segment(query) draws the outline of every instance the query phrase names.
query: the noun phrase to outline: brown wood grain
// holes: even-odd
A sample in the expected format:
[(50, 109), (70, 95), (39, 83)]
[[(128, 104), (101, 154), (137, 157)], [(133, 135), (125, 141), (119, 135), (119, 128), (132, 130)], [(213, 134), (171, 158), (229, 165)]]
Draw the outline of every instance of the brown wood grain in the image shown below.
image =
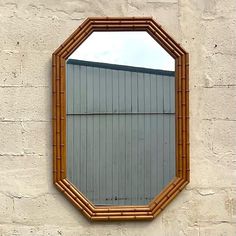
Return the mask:
[[(85, 216), (91, 220), (100, 221), (114, 220), (118, 221), (123, 220), (151, 220), (161, 212), (189, 182), (190, 164), (189, 158), (190, 152), (189, 145), (189, 55), (161, 26), (150, 17), (95, 17), (86, 19), (52, 55), (52, 114), (53, 136), (53, 181), (56, 186)], [(175, 60), (176, 75), (175, 82), (175, 101), (176, 111), (175, 115), (176, 135), (176, 177), (164, 188), (162, 192), (153, 199), (148, 205), (142, 206), (96, 206), (92, 203), (71, 183), (66, 178), (66, 77), (66, 60), (89, 36), (93, 31), (147, 31)]]

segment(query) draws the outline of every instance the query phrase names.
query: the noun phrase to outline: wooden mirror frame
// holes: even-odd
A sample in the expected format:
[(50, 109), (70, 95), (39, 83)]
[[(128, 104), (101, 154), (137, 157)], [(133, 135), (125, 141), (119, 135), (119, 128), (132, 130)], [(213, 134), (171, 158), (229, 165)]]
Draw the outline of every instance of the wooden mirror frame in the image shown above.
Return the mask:
[[(128, 17), (116, 18), (105, 17), (103, 18), (87, 18), (78, 29), (52, 54), (52, 78), (53, 122), (53, 182), (60, 191), (64, 193), (67, 198), (91, 220), (151, 220), (159, 214), (189, 182), (189, 87), (189, 58), (188, 53), (165, 32), (160, 25), (155, 22), (152, 18), (146, 17)], [(153, 199), (148, 205), (138, 206), (96, 206), (91, 202), (77, 189), (66, 178), (66, 83), (66, 59), (95, 31), (147, 31), (175, 60), (175, 104), (176, 110), (175, 115), (176, 137), (176, 177), (164, 188), (162, 192)]]

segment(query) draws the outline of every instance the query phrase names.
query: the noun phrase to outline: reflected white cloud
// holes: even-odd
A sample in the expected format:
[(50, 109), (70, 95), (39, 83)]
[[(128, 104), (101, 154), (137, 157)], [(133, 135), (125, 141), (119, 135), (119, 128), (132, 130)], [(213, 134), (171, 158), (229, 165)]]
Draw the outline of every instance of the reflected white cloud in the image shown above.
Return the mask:
[(85, 41), (68, 59), (74, 59), (107, 63), (133, 66), (156, 69), (168, 70), (175, 71), (175, 61), (147, 32), (141, 31), (131, 31), (127, 32), (95, 32), (90, 35)]

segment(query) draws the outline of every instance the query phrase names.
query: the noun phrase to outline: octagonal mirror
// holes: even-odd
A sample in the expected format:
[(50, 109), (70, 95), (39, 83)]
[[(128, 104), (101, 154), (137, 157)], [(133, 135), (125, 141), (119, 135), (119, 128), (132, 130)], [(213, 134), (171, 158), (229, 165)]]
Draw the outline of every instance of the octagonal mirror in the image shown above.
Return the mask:
[(188, 56), (185, 52), (170, 36), (166, 34), (158, 24), (150, 18), (95, 18), (86, 20), (53, 55), (53, 93), (54, 109), (53, 113), (54, 135), (54, 183), (88, 218), (96, 220), (151, 219), (159, 213), (189, 181), (189, 171), (188, 112)]

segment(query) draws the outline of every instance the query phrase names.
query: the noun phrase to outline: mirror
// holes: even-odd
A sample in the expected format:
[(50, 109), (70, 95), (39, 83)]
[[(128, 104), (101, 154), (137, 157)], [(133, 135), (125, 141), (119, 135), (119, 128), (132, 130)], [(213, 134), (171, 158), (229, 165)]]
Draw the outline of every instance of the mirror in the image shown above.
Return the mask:
[(122, 220), (152, 220), (180, 193), (189, 182), (190, 177), (189, 158), (190, 147), (189, 142), (189, 54), (151, 17), (93, 17), (85, 20), (52, 55), (52, 83), (53, 147), (53, 181), (58, 190), (62, 192), (88, 219), (99, 221)]
[(127, 206), (148, 205), (168, 184), (176, 175), (176, 167), (175, 86), (175, 59), (168, 54), (146, 31), (110, 31), (108, 32), (93, 32), (68, 58), (66, 62), (66, 165), (67, 179), (89, 200), (96, 206)]

